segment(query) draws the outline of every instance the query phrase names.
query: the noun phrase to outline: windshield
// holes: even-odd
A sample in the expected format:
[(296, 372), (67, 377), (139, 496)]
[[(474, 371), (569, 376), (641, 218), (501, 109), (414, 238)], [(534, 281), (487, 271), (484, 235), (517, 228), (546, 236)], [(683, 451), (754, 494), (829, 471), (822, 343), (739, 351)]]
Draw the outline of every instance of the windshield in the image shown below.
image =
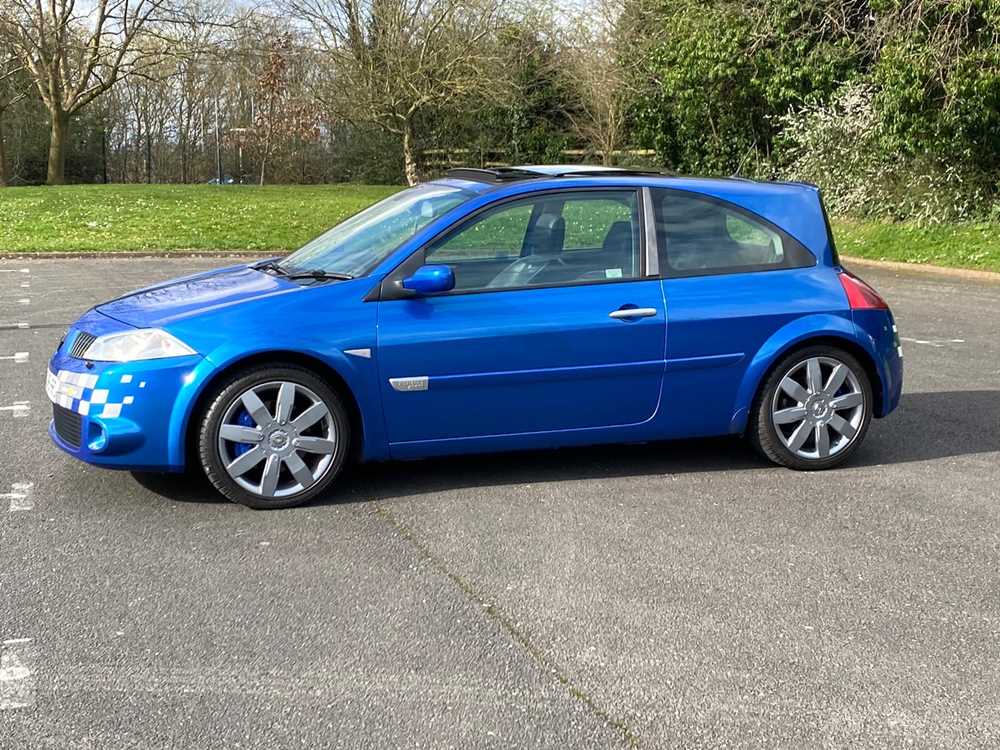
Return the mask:
[(281, 262), (281, 266), (292, 273), (319, 271), (356, 277), (366, 274), (388, 255), (425, 226), (472, 196), (468, 191), (445, 185), (425, 184), (398, 192), (346, 220), (304, 246)]

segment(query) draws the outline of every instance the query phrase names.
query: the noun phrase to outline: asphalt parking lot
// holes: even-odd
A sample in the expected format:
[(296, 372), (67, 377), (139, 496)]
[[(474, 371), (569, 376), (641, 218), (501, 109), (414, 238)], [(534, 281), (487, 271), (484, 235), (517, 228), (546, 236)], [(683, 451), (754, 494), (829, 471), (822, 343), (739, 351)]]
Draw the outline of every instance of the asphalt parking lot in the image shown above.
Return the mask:
[(70, 321), (96, 302), (159, 279), (228, 263), (220, 259), (0, 261), (0, 748), (238, 747), (389, 747), (940, 746), (991, 746), (1000, 732), (1000, 284), (859, 269), (893, 304), (904, 341), (908, 379), (900, 411), (876, 424), (848, 469), (804, 475), (770, 467), (738, 441), (715, 440), (386, 464), (354, 469), (324, 501), (300, 509), (261, 513), (220, 501), (203, 481), (100, 471), (75, 462), (49, 445), (44, 377), (47, 359)]

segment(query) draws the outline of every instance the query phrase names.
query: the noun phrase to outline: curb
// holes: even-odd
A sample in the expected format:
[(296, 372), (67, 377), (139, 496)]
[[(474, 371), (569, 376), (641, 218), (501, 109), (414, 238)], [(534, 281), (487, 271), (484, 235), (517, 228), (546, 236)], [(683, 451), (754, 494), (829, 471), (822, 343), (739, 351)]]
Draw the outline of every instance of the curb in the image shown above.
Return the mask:
[(841, 255), (841, 261), (854, 265), (862, 266), (922, 275), (935, 275), (967, 280), (983, 281), (993, 283), (1000, 283), (1000, 272), (958, 268), (894, 261), (876, 260), (851, 256)]

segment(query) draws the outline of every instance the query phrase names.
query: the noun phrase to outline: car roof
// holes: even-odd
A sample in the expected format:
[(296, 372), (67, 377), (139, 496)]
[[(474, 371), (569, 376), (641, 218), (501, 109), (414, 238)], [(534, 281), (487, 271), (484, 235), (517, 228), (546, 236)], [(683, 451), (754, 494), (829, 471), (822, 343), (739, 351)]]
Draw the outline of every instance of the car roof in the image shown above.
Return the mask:
[(497, 186), (517, 182), (550, 178), (600, 178), (623, 177), (646, 178), (653, 180), (668, 179), (673, 181), (692, 182), (718, 181), (725, 182), (736, 181), (764, 186), (784, 185), (815, 189), (814, 185), (801, 182), (763, 181), (738, 176), (724, 177), (699, 177), (680, 175), (666, 170), (595, 165), (557, 164), (559, 165), (521, 165), (486, 168), (462, 167), (449, 170), (444, 179), (478, 183)]

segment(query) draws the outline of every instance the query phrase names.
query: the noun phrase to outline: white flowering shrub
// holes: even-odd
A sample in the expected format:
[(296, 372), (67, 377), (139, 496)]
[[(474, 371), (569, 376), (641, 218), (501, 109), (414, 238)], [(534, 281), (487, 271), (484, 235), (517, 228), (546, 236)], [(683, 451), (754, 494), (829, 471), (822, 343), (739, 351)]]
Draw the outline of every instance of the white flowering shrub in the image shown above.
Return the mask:
[(807, 105), (780, 118), (781, 135), (777, 142), (777, 171), (780, 178), (811, 182), (821, 186), (828, 209), (838, 215), (914, 221), (922, 225), (981, 217), (992, 209), (981, 177), (971, 170), (930, 157), (909, 157), (886, 148), (880, 137), (873, 88), (866, 84), (851, 84), (842, 88), (830, 103)]

